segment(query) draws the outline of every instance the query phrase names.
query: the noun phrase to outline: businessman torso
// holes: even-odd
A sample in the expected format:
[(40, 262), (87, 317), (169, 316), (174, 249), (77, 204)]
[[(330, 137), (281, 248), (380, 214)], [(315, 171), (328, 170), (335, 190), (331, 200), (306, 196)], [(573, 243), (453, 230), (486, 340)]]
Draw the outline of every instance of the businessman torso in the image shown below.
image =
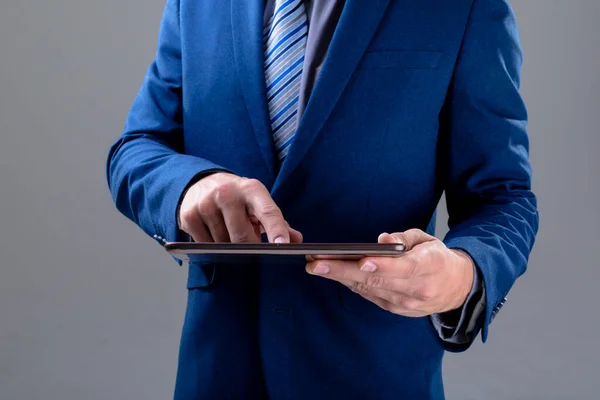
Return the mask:
[[(413, 227), (428, 228), (443, 188), (438, 171), (438, 117), (444, 101), (469, 11), (471, 1), (385, 2), (349, 1), (340, 19), (328, 55), (304, 113), (292, 148), (279, 172), (273, 149), (265, 92), (262, 39), (263, 8), (261, 2), (181, 2), (181, 20), (185, 153), (213, 160), (239, 175), (255, 177), (266, 183), (290, 224), (303, 232), (306, 242), (373, 242), (382, 231), (401, 231)], [(262, 376), (272, 398), (331, 398), (345, 394), (355, 398), (441, 398), (441, 344), (427, 318), (412, 319), (387, 313), (340, 285), (316, 279), (305, 274), (302, 259), (296, 264), (264, 261), (257, 273), (234, 271), (218, 266), (211, 289), (195, 288), (194, 271), (190, 277), (191, 299), (186, 326), (194, 326), (194, 334), (184, 330), (180, 368), (199, 375), (196, 379), (181, 370), (178, 389), (201, 397), (199, 387), (206, 387), (207, 393), (226, 393), (230, 390), (249, 390), (243, 386), (259, 379), (248, 370)], [(190, 351), (214, 353), (214, 359), (198, 371), (185, 364)], [(368, 370), (369, 382), (353, 385)], [(244, 383), (235, 389), (230, 372)], [(215, 300), (223, 292), (223, 302)]]
[[(491, 112), (463, 93), (470, 93), (469, 83), (452, 88), (460, 57), (467, 58), (460, 79), (473, 73), (473, 84), (495, 79), (501, 104), (510, 104), (497, 113), (526, 118), (512, 78), (519, 74), (501, 63), (501, 54), (516, 51), (514, 33), (500, 25), (513, 17), (505, 1), (480, 0), (475, 17), (474, 0), (379, 0), (347, 0), (288, 154), (281, 166), (275, 156), (267, 105), (264, 65), (263, 28), (264, 2), (260, 0), (168, 1), (161, 31), (160, 52), (129, 118), (126, 131), (141, 140), (148, 129), (155, 129), (154, 138), (188, 157), (146, 178), (156, 185), (176, 180), (177, 169), (199, 164), (204, 170), (218, 165), (238, 175), (261, 180), (291, 225), (302, 232), (306, 242), (373, 242), (381, 232), (396, 232), (411, 228), (434, 232), (434, 213), (442, 192), (454, 185), (453, 197), (466, 206), (455, 206), (457, 219), (466, 218), (466, 208), (477, 206), (480, 181), (493, 182), (496, 175), (511, 169), (501, 151), (493, 157), (497, 143), (486, 134), (480, 137), (461, 127), (473, 122), (475, 131), (494, 131)], [(299, 398), (443, 399), (441, 364), (444, 349), (428, 318), (405, 318), (383, 310), (339, 284), (310, 276), (304, 272), (304, 260), (252, 259), (242, 265), (222, 264), (210, 260), (190, 266), (188, 307), (182, 336), (176, 398)], [(183, 185), (165, 184), (160, 195), (147, 196), (134, 216), (147, 233), (157, 232), (173, 241), (178, 235), (172, 225), (160, 225), (172, 212)], [(493, 305), (500, 302), (524, 266), (493, 274), (481, 266)], [(462, 55), (466, 30), (476, 30), (481, 36), (470, 41), (471, 50), (500, 47), (487, 53)], [(527, 140), (522, 127), (506, 126), (500, 137), (512, 137), (517, 143)], [(516, 168), (513, 173), (528, 182), (530, 171)], [(149, 163), (161, 164), (162, 148)], [(153, 210), (167, 211), (160, 219), (151, 217)], [(468, 175), (481, 166), (487, 175)], [(131, 190), (130, 201), (142, 195)], [(488, 96), (492, 86), (479, 88)], [(486, 311), (486, 328), (492, 313)]]

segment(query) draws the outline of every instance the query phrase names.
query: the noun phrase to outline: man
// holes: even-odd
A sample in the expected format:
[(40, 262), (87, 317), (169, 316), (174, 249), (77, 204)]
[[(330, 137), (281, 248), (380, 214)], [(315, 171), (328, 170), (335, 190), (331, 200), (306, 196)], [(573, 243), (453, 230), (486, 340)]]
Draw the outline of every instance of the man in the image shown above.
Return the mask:
[[(123, 135), (110, 149), (107, 179), (118, 209), (158, 241), (260, 242), (262, 232), (272, 242), (403, 242), (409, 251), (400, 258), (365, 258), (357, 262), (249, 259), (243, 267), (207, 259), (189, 266), (188, 305), (183, 330), (175, 395), (176, 399), (265, 399), (352, 398), (361, 399), (443, 399), (441, 371), (443, 350), (464, 351), (481, 329), (484, 342), (490, 325), (514, 282), (524, 272), (539, 224), (535, 198), (532, 194), (525, 107), (518, 92), (521, 56), (514, 16), (506, 0), (230, 0), (168, 0), (161, 26), (158, 51), (130, 113)], [(443, 242), (433, 238), (436, 205), (445, 190), (451, 228)]]

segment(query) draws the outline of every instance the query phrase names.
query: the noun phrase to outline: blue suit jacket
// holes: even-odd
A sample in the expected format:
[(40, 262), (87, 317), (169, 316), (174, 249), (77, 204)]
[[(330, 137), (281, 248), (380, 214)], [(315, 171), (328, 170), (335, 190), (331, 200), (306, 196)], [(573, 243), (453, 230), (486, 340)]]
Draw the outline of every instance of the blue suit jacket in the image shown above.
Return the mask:
[[(291, 225), (303, 233), (306, 242), (374, 242), (380, 233), (419, 228), (433, 233), (435, 209), (442, 192), (446, 191), (451, 228), (445, 245), (469, 252), (484, 278), (487, 308), (482, 326), (484, 341), (490, 323), (517, 277), (524, 273), (538, 224), (535, 198), (530, 189), (526, 109), (518, 92), (521, 56), (514, 16), (506, 0), (348, 0), (321, 72), (287, 158), (279, 171), (274, 155), (265, 94), (262, 40), (263, 0), (168, 0), (161, 27), (158, 52), (128, 117), (124, 133), (109, 151), (108, 182), (118, 209), (150, 235), (172, 241), (180, 239), (175, 214), (183, 189), (197, 173), (217, 168), (262, 181)], [(405, 318), (382, 310), (338, 284), (305, 274), (303, 260), (248, 260), (245, 266), (223, 265), (207, 259), (190, 266), (188, 306), (182, 338), (176, 393), (178, 399), (324, 398), (423, 399), (443, 397), (441, 371), (444, 346), (427, 318)]]

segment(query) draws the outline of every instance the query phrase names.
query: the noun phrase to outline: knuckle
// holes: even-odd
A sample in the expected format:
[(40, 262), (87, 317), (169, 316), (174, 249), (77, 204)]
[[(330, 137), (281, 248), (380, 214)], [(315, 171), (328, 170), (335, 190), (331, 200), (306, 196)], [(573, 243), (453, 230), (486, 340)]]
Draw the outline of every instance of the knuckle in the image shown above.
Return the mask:
[(391, 304), (393, 308), (396, 308), (397, 306), (402, 304), (402, 298), (403, 296), (399, 294), (391, 294), (387, 299), (390, 304)]
[(371, 293), (372, 288), (367, 285), (363, 282), (355, 282), (350, 285), (350, 289), (355, 293), (363, 295), (367, 295)]
[(351, 290), (353, 292), (358, 294), (359, 293), (363, 293), (364, 291), (364, 286), (362, 283), (358, 282), (353, 282), (353, 283), (349, 285), (349, 287)]
[(217, 209), (215, 202), (211, 200), (213, 199), (207, 198), (205, 198), (198, 203), (197, 208), (197, 212), (199, 216), (204, 218), (207, 217), (211, 217), (217, 213)]
[[(282, 216), (280, 209), (275, 205), (273, 204), (265, 204), (260, 207), (259, 213), (266, 217), (278, 217)], [(285, 227), (285, 223), (281, 223), (283, 224), (281, 225)]]
[(213, 192), (214, 198), (216, 203), (226, 205), (231, 203), (237, 198), (236, 191), (237, 193), (237, 188), (234, 182), (224, 182), (216, 187)]
[(182, 227), (185, 231), (190, 225), (196, 224), (195, 223), (199, 222), (199, 216), (197, 211), (193, 208), (189, 208), (184, 210), (180, 210), (180, 216)]
[(430, 301), (437, 297), (437, 291), (432, 287), (428, 286), (424, 286), (420, 288), (415, 292), (415, 297), (416, 297), (421, 300), (426, 301)]
[(369, 288), (380, 288), (384, 286), (386, 281), (385, 278), (379, 275), (368, 275), (364, 281), (364, 285)]
[(403, 297), (399, 300), (398, 304), (404, 309), (410, 311), (415, 311), (418, 307), (419, 302), (415, 298), (409, 297)]
[(240, 233), (231, 234), (231, 242), (234, 243), (247, 243), (252, 242), (254, 238), (252, 234), (249, 233), (251, 232), (238, 232)]
[(423, 245), (416, 249), (415, 248), (414, 255), (413, 253), (415, 259), (420, 260), (425, 260), (430, 255), (431, 251), (431, 246)]
[(259, 180), (252, 178), (247, 178), (249, 179), (244, 179), (241, 184), (242, 189), (245, 191), (253, 191), (262, 189), (264, 186)]

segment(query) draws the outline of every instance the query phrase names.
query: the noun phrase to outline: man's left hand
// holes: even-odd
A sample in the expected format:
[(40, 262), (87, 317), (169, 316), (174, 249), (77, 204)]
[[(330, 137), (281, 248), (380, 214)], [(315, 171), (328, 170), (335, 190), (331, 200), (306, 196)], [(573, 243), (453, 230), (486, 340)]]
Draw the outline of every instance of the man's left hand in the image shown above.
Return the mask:
[(366, 299), (393, 313), (410, 317), (418, 317), (441, 313), (459, 308), (463, 305), (473, 285), (474, 266), (469, 256), (460, 251), (448, 249), (440, 240), (420, 230), (413, 229), (402, 233), (381, 234), (378, 239), (378, 243), (403, 243), (406, 247), (406, 253), (398, 257), (366, 257), (357, 262), (326, 259), (310, 261), (306, 267), (307, 272), (340, 282)]

